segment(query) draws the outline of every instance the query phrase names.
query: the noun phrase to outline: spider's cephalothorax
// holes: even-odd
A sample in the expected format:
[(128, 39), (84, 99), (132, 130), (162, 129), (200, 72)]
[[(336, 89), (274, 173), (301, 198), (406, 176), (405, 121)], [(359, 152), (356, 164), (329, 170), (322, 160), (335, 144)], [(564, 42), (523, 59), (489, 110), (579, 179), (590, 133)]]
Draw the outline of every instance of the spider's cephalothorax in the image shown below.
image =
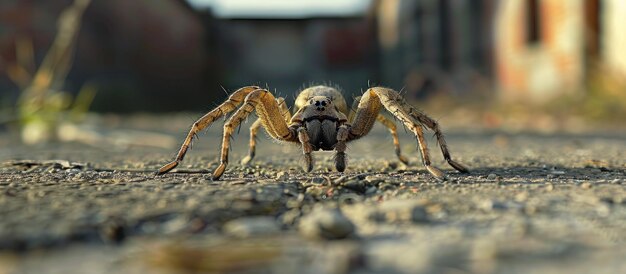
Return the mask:
[(423, 134), (423, 126), (434, 131), (445, 160), (454, 168), (460, 172), (467, 173), (468, 169), (451, 159), (444, 137), (437, 122), (407, 103), (398, 92), (387, 88), (377, 87), (368, 89), (361, 97), (357, 97), (351, 109), (348, 109), (345, 99), (337, 89), (326, 86), (316, 86), (305, 89), (297, 97), (295, 103), (295, 113), (291, 114), (283, 98), (276, 98), (268, 91), (257, 86), (248, 86), (235, 91), (226, 101), (194, 123), (175, 159), (158, 170), (157, 174), (163, 174), (175, 168), (183, 159), (195, 135), (220, 117), (236, 110), (224, 126), (220, 164), (213, 174), (213, 179), (217, 180), (222, 176), (228, 163), (228, 156), (231, 137), (235, 128), (255, 110), (258, 118), (250, 128), (250, 152), (242, 161), (243, 165), (248, 163), (255, 157), (256, 136), (262, 125), (271, 137), (280, 141), (299, 143), (304, 153), (307, 171), (311, 171), (313, 167), (312, 151), (321, 150), (335, 150), (335, 168), (342, 173), (346, 166), (346, 143), (364, 136), (370, 132), (376, 120), (388, 128), (392, 136), (396, 154), (400, 161), (406, 164), (408, 160), (401, 154), (395, 122), (379, 113), (383, 108), (404, 124), (417, 138), (424, 166), (436, 178), (445, 179), (444, 173), (431, 165), (430, 158)]

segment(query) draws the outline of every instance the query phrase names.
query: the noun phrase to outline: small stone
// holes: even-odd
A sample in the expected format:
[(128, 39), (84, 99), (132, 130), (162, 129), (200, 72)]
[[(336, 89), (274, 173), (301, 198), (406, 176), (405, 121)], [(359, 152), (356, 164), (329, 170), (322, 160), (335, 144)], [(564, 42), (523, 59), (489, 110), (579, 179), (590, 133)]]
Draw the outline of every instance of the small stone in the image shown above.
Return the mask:
[(515, 195), (515, 201), (520, 202), (526, 201), (527, 200), (529, 195), (528, 192), (522, 191), (524, 192), (520, 192)]
[(244, 217), (246, 218), (241, 218), (230, 221), (223, 225), (223, 231), (229, 235), (240, 238), (246, 238), (254, 236), (265, 235), (269, 235), (279, 233), (280, 229), (273, 217)]
[(584, 189), (590, 189), (592, 186), (592, 184), (588, 182), (585, 182), (581, 184), (580, 187)]
[(126, 237), (126, 232), (125, 230), (126, 222), (122, 219), (118, 217), (109, 217), (105, 222), (100, 225), (99, 229), (99, 233), (102, 240), (109, 243), (121, 243)]
[(323, 209), (317, 208), (307, 215), (302, 218), (299, 225), (299, 232), (304, 236), (311, 239), (326, 239), (330, 240), (335, 239), (341, 239), (346, 238), (354, 234), (355, 226), (339, 209)]
[(369, 195), (374, 194), (377, 192), (377, 188), (373, 186), (366, 189), (368, 190), (365, 191), (365, 195)]
[(77, 174), (81, 172), (81, 170), (76, 168), (70, 168), (72, 169), (68, 169), (66, 172), (70, 174)]
[(347, 193), (339, 196), (338, 200), (340, 204), (353, 204), (359, 202), (363, 200), (363, 197), (359, 195), (352, 193)]
[(278, 180), (286, 180), (288, 178), (288, 174), (286, 172), (282, 171), (275, 174), (277, 175), (274, 177)]
[(172, 234), (180, 232), (185, 230), (187, 227), (189, 223), (189, 219), (187, 217), (183, 216), (178, 216), (166, 222), (162, 225), (162, 229), (164, 233), (168, 234)]
[(346, 189), (348, 189), (354, 191), (358, 193), (363, 193), (366, 191), (365, 184), (362, 182), (364, 181), (356, 180), (350, 180), (342, 184), (342, 187)]
[(370, 216), (370, 218), (378, 221), (382, 221), (394, 223), (409, 222), (422, 223), (427, 222), (430, 220), (425, 201), (413, 200), (390, 200), (382, 203)]
[(552, 184), (547, 184), (545, 188), (546, 188), (546, 191), (553, 191), (554, 189), (554, 185)]
[(377, 184), (383, 182), (384, 180), (385, 179), (378, 175), (370, 175), (365, 177), (365, 181), (366, 181), (371, 184)]
[(495, 180), (497, 179), (497, 175), (493, 173), (492, 173), (488, 175), (487, 178), (489, 180)]
[(293, 209), (288, 211), (287, 211), (280, 216), (279, 218), (282, 223), (286, 225), (291, 226), (296, 223), (296, 221), (300, 218), (301, 214), (301, 211), (298, 209)]

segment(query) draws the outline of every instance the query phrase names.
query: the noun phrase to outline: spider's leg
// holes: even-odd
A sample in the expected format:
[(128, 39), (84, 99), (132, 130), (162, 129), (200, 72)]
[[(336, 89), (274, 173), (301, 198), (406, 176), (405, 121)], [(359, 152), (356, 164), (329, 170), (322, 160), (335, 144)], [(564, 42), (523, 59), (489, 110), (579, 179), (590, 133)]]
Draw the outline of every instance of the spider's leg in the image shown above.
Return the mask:
[(420, 111), (412, 107), (409, 112), (410, 115), (421, 123), (434, 131), (438, 143), (442, 152), (444, 158), (450, 166), (462, 173), (469, 173), (469, 170), (463, 165), (453, 160), (452, 159), (450, 154), (443, 134), (437, 122)]
[(173, 169), (182, 161), (194, 138), (197, 134), (199, 132), (207, 127), (219, 118), (235, 110), (239, 104), (243, 101), (245, 97), (253, 91), (260, 88), (256, 86), (250, 86), (241, 88), (233, 93), (227, 100), (216, 108), (204, 115), (193, 124), (178, 153), (175, 160), (163, 166), (157, 172), (157, 176), (168, 172)]
[(248, 165), (251, 160), (255, 157), (256, 143), (256, 137), (262, 125), (262, 121), (259, 117), (251, 126), (249, 130), (250, 131), (249, 150), (248, 155), (241, 160), (241, 164), (244, 165)]
[[(250, 132), (249, 151), (248, 155), (242, 159), (241, 164), (244, 165), (248, 165), (255, 156), (257, 138), (258, 132), (262, 125), (262, 121), (259, 117), (250, 127)], [(286, 122), (289, 122), (291, 118), (291, 114), (285, 102), (284, 98), (280, 97), (276, 99), (276, 100), (283, 117)]]
[(247, 118), (252, 111), (256, 111), (257, 116), (261, 119), (263, 125), (269, 135), (273, 138), (278, 140), (296, 142), (298, 141), (295, 129), (288, 127), (287, 123), (284, 119), (277, 101), (271, 93), (264, 89), (257, 89), (249, 94), (245, 99), (244, 103), (228, 120), (224, 125), (224, 129), (220, 161), (220, 164), (213, 174), (213, 179), (216, 180), (222, 176), (228, 163), (228, 157), (230, 146), (231, 137), (235, 128), (240, 125), (243, 120)]
[(396, 92), (389, 89), (379, 88), (371, 88), (366, 91), (361, 100), (353, 123), (352, 129), (356, 129), (354, 139), (358, 138), (369, 132), (381, 109), (383, 107), (399, 119), (416, 136), (422, 157), (423, 163), (426, 168), (432, 175), (438, 179), (444, 179), (445, 175), (438, 169), (432, 166), (430, 160), (428, 152), (427, 145), (423, 136), (423, 131), (420, 124), (411, 117), (407, 112), (407, 108), (408, 104), (405, 103), (403, 98)]
[(349, 127), (344, 124), (339, 127), (337, 133), (337, 142), (335, 148), (336, 153), (334, 158), (337, 171), (342, 172), (344, 171), (347, 165), (347, 161), (345, 153), (346, 147), (347, 149), (346, 143), (348, 139), (349, 135)]
[[(395, 123), (391, 120), (379, 113), (375, 119), (386, 127), (387, 127), (392, 137), (396, 155), (401, 162), (405, 164), (410, 164), (407, 158), (401, 154), (401, 150), (400, 146), (399, 139), (397, 132), (397, 127)], [(359, 103), (362, 97), (363, 96), (357, 96), (349, 112), (348, 121), (353, 121), (356, 115), (356, 111), (358, 108)]]
[(305, 162), (306, 166), (304, 167), (306, 172), (308, 172), (312, 171), (313, 167), (313, 159), (311, 154), (313, 150), (311, 145), (309, 141), (309, 137), (304, 127), (299, 127), (297, 131), (299, 142), (300, 142), (302, 146), (303, 152), (305, 158)]
[(392, 136), (395, 149), (395, 153), (400, 161), (405, 164), (409, 165), (409, 162), (407, 158), (401, 154), (401, 149), (398, 136), (396, 124), (394, 122), (383, 115), (382, 114), (378, 114), (377, 119), (377, 121), (384, 125), (384, 126), (388, 128), (389, 131)]

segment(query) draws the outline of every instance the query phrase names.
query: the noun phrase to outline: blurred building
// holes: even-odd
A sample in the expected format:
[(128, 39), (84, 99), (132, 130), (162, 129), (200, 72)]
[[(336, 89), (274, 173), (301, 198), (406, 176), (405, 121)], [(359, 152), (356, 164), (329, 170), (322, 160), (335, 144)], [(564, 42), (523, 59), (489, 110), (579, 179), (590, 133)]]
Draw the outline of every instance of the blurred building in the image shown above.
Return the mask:
[(585, 83), (596, 69), (602, 68), (605, 72), (614, 73), (620, 77), (626, 77), (626, 57), (623, 53), (626, 48), (626, 33), (623, 28), (626, 22), (626, 2), (619, 0), (530, 0), (526, 1), (502, 1), (498, 7), (495, 25), (496, 31), (495, 42), (497, 71), (496, 79), (503, 100), (522, 100), (540, 102), (559, 97), (573, 95), (585, 91)]
[[(75, 92), (87, 81), (100, 87), (94, 108), (101, 111), (158, 110), (162, 111), (206, 109), (226, 96), (219, 86), (232, 90), (244, 85), (256, 84), (268, 87), (289, 99), (303, 85), (326, 83), (341, 86), (347, 94), (358, 94), (369, 85), (381, 85), (406, 91), (407, 96), (422, 97), (434, 94), (469, 94), (483, 91), (505, 100), (543, 101), (560, 96), (582, 92), (594, 69), (599, 66), (626, 79), (626, 32), (622, 30), (626, 19), (626, 1), (618, 0), (286, 0), (259, 1), (254, 0), (94, 0), (85, 15), (79, 38), (74, 65), (67, 78), (66, 89)], [(0, 101), (14, 100), (19, 92), (10, 70), (20, 55), (15, 43), (22, 38), (32, 41), (36, 63), (41, 61), (55, 35), (57, 15), (73, 0), (51, 0), (47, 1), (0, 1)]]
[(626, 25), (626, 1), (616, 0), (604, 0), (600, 2), (602, 6), (602, 17), (598, 23), (602, 25), (600, 35), (601, 33), (600, 42), (602, 50), (600, 55), (602, 59), (602, 62), (607, 64), (611, 70), (613, 70), (622, 77), (626, 79), (626, 32), (624, 28)]
[[(540, 101), (553, 98), (560, 95), (581, 91), (584, 79), (585, 66), (589, 58), (594, 58), (598, 55), (599, 11), (598, 1), (572, 0), (565, 1), (559, 0), (530, 0), (526, 1), (501, 1), (496, 12), (495, 31), (496, 64), (497, 70), (496, 78), (503, 99), (509, 100), (527, 100)], [(587, 27), (593, 35), (588, 43), (585, 43), (585, 31)]]
[(291, 97), (301, 88), (308, 85), (325, 83), (339, 86), (348, 94), (355, 94), (367, 87), (368, 82), (378, 81), (378, 55), (375, 22), (371, 12), (371, 1), (358, 0), (338, 1), (332, 0), (310, 1), (252, 1), (244, 0), (236, 1), (190, 0), (191, 5), (203, 14), (204, 18), (216, 17), (211, 27), (216, 35), (215, 46), (220, 52), (219, 58), (223, 85), (230, 90), (246, 85), (254, 84), (268, 87), (287, 97)]
[(622, 54), (626, 47), (626, 33), (623, 29), (626, 18), (626, 1), (616, 0), (525, 0), (521, 1), (493, 0), (379, 0), (377, 9), (380, 44), (382, 48), (381, 69), (383, 81), (395, 85), (401, 82), (410, 93), (419, 95), (438, 91), (452, 94), (479, 91), (485, 88), (496, 91), (498, 98), (509, 101), (517, 100), (540, 102), (564, 95), (573, 95), (584, 91), (586, 82), (597, 67), (605, 68), (622, 78), (626, 76), (626, 55)]
[(381, 60), (383, 84), (396, 88), (404, 88), (408, 93), (423, 96), (436, 92), (455, 93), (471, 92), (475, 89), (489, 89), (489, 80), (493, 69), (492, 58), (494, 49), (492, 36), (494, 12), (497, 0), (472, 0), (464, 1), (442, 0), (385, 0), (377, 2), (378, 29), (381, 48)]

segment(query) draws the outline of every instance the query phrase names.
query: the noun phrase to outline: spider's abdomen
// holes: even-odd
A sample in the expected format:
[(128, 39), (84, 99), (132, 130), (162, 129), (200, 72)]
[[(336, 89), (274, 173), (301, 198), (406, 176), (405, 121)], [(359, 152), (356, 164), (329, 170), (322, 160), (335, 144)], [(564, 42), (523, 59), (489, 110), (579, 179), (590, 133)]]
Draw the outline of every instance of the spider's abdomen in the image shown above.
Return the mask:
[(333, 117), (316, 116), (308, 118), (304, 121), (305, 125), (310, 141), (309, 141), (312, 146), (314, 150), (333, 150), (335, 145), (337, 141), (337, 119)]

